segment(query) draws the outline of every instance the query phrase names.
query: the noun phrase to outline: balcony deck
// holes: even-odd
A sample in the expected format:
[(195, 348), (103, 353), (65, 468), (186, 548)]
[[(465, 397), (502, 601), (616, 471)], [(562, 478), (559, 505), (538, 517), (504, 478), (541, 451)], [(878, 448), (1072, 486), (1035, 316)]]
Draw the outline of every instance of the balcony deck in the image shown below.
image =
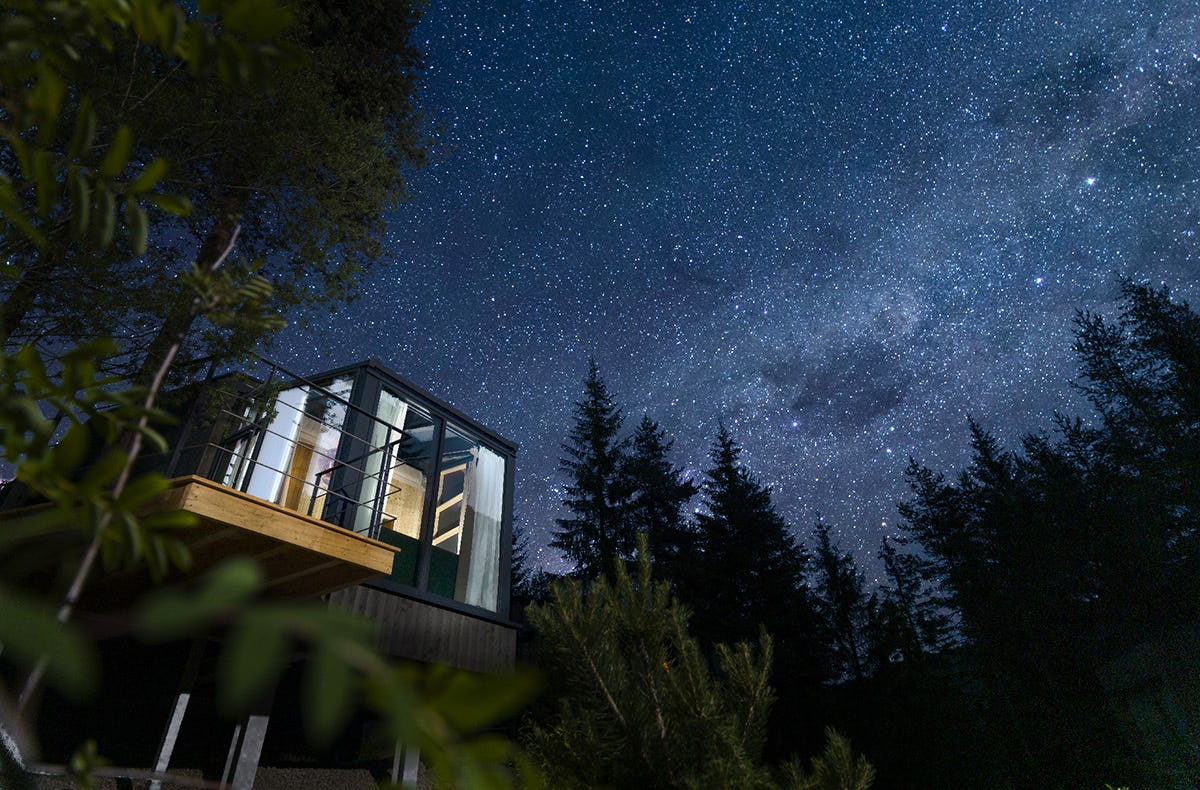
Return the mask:
[(183, 510), (199, 516), (200, 526), (179, 534), (193, 555), (193, 574), (201, 573), (228, 556), (241, 555), (254, 558), (265, 572), (267, 594), (291, 597), (309, 597), (342, 589), (391, 572), (398, 551), (395, 547), (244, 493), (199, 476), (192, 475), (173, 479), (171, 490), (161, 495), (147, 511)]

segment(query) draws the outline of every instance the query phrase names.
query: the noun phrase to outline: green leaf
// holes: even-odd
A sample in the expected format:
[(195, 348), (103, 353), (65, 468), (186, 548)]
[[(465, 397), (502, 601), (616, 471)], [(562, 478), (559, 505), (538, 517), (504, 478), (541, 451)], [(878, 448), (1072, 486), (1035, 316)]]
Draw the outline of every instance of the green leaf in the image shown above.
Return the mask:
[(58, 188), (54, 170), (53, 157), (49, 151), (42, 149), (36, 149), (33, 154), (34, 181), (36, 188), (38, 215), (44, 218), (49, 216), (57, 197)]
[(183, 34), (186, 28), (186, 18), (182, 9), (172, 3), (159, 8), (158, 29), (160, 47), (163, 51), (172, 55), (176, 54)]
[(183, 510), (177, 510), (151, 514), (141, 517), (141, 521), (145, 529), (160, 531), (168, 530), (191, 529), (197, 527), (200, 523), (199, 517), (191, 512)]
[(82, 425), (77, 423), (71, 425), (53, 451), (53, 468), (60, 474), (67, 478), (82, 463), (86, 455), (89, 443), (88, 430)]
[(148, 535), (147, 563), (153, 580), (158, 584), (166, 575), (170, 568), (169, 559), (163, 541), (156, 536)]
[(99, 222), (97, 243), (103, 250), (111, 245), (115, 227), (115, 216), (116, 206), (114, 194), (103, 184), (98, 184), (96, 190), (95, 211)]
[(5, 137), (15, 156), (20, 171), (27, 180), (32, 179), (33, 175), (33, 167), (29, 147), (16, 133), (7, 133)]
[(453, 672), (445, 686), (433, 699), (434, 705), (456, 729), (466, 732), (476, 731), (499, 723), (523, 709), (536, 695), (539, 685), (538, 675), (531, 671), (523, 671), (507, 676), (502, 679), (490, 676), (481, 676), (463, 672)]
[[(212, 35), (206, 25), (194, 23), (188, 25), (187, 31), (181, 40), (177, 51), (180, 56), (188, 65), (189, 69), (193, 75), (199, 75), (206, 72), (215, 56)], [(201, 7), (201, 13), (208, 14), (204, 9), (202, 2)]]
[(118, 500), (120, 506), (127, 510), (134, 510), (143, 505), (151, 499), (170, 489), (170, 483), (167, 478), (156, 472), (148, 472), (140, 475), (130, 480), (122, 492)]
[(69, 696), (78, 699), (88, 695), (96, 686), (99, 673), (95, 646), (73, 625), (58, 622), (53, 610), (42, 600), (0, 587), (0, 610), (4, 613), (0, 620), (0, 641), (4, 646), (6, 656), (10, 654), (28, 667), (45, 658), (47, 664), (47, 679), (53, 686)]
[(157, 0), (129, 0), (132, 12), (132, 24), (135, 35), (143, 41), (152, 42), (156, 39), (157, 29), (157, 10), (158, 4)]
[(150, 164), (146, 166), (135, 180), (129, 185), (129, 192), (133, 194), (142, 194), (155, 187), (168, 170), (168, 162), (161, 158), (155, 158)]
[(263, 581), (262, 571), (253, 560), (242, 556), (227, 561), (205, 574), (198, 589), (186, 591), (162, 590), (147, 597), (136, 616), (137, 628), (146, 638), (159, 641), (177, 638), (194, 633), (244, 604), (261, 588)]
[[(193, 559), (189, 549), (183, 542), (176, 540), (165, 540), (163, 543), (169, 560), (175, 567), (183, 571), (187, 571), (191, 569), (193, 563)], [(194, 515), (189, 513), (188, 516), (194, 518)]]
[(128, 125), (121, 125), (117, 131), (100, 165), (100, 174), (105, 178), (115, 178), (124, 169), (130, 158), (134, 141), (132, 131)]
[(125, 532), (127, 549), (126, 556), (127, 561), (131, 564), (142, 558), (151, 559), (148, 553), (146, 536), (136, 518), (129, 514), (122, 514), (118, 519)]
[(62, 102), (66, 92), (66, 83), (43, 59), (38, 62), (38, 80), (28, 97), (28, 104), (33, 111), (38, 128), (38, 143), (44, 146), (50, 145), (54, 139), (57, 120), (61, 111)]
[(147, 248), (148, 232), (148, 219), (145, 211), (133, 197), (127, 197), (126, 202), (126, 220), (130, 236), (130, 242), (135, 254), (140, 255), (144, 254)]
[(96, 129), (96, 118), (92, 108), (91, 98), (86, 96), (81, 100), (76, 119), (75, 127), (70, 145), (69, 153), (71, 158), (78, 159), (89, 153), (93, 143)]
[(191, 213), (193, 208), (187, 197), (175, 195), (160, 195), (150, 195), (147, 200), (163, 211), (178, 216), (187, 216)]
[(68, 186), (71, 208), (71, 232), (77, 238), (81, 237), (86, 231), (90, 217), (91, 202), (90, 187), (86, 176), (81, 168), (73, 168), (68, 175)]
[(284, 623), (270, 612), (255, 611), (243, 617), (227, 640), (218, 665), (218, 703), (223, 712), (232, 715), (241, 714), (267, 691), (284, 667), (290, 640), (284, 629)]
[(290, 24), (291, 16), (289, 11), (272, 0), (236, 0), (226, 11), (222, 19), (225, 26), (230, 30), (239, 33), (251, 41), (264, 42), (274, 38)]
[(337, 653), (328, 639), (316, 645), (315, 651), (308, 664), (304, 678), (304, 725), (313, 744), (319, 747), (327, 747), (344, 727), (352, 711), (354, 676), (353, 671)]
[(114, 482), (125, 466), (128, 456), (125, 451), (114, 449), (105, 454), (95, 463), (89, 467), (81, 482), (81, 487), (87, 491), (98, 491), (107, 487)]
[(369, 676), (365, 680), (368, 704), (386, 720), (389, 738), (404, 742), (414, 742), (420, 737), (421, 727), (419, 722), (420, 706), (414, 691), (413, 673), (404, 668), (395, 668), (390, 671)]
[(10, 181), (0, 172), (0, 218), (14, 226), (39, 249), (44, 247), (46, 243), (45, 236), (24, 213), (23, 205)]

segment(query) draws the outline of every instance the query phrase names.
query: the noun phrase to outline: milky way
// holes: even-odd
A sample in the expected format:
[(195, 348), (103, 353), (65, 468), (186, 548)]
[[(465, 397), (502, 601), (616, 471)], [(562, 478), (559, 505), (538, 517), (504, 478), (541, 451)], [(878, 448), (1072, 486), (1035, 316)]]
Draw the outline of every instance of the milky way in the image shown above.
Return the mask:
[(952, 474), (966, 459), (968, 414), (1008, 441), (1050, 423), (1054, 411), (1085, 412), (1072, 390), (1071, 322), (1077, 308), (1112, 312), (1122, 277), (1167, 284), (1195, 302), (1200, 278), (1200, 7), (1188, 2), (801, 3), (729, 2), (470, 2), (432, 3), (415, 37), (429, 61), (422, 98), (445, 151), (409, 181), (413, 199), (389, 218), (388, 261), (364, 282), (364, 297), (338, 314), (286, 335), (275, 354), (308, 373), (372, 355), (520, 444), (516, 514), (538, 544), (545, 542), (561, 509), (560, 446), (591, 355), (632, 424), (647, 412), (676, 437), (677, 462), (699, 476), (719, 420), (744, 444), (746, 464), (766, 483), (800, 538), (819, 510), (864, 560), (898, 527), (895, 503), (905, 495), (902, 473), (910, 456)]

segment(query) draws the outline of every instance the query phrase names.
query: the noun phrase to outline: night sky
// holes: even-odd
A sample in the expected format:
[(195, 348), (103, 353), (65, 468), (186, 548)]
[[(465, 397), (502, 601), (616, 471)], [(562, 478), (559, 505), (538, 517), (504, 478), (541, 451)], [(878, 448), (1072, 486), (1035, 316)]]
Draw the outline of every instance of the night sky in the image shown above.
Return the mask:
[[(676, 438), (677, 462), (699, 477), (720, 419), (744, 446), (744, 457), (801, 538), (819, 510), (863, 561), (898, 527), (895, 503), (906, 495), (902, 474), (910, 456), (951, 474), (966, 460), (968, 414), (1008, 441), (1049, 423), (1055, 410), (1086, 413), (1067, 385), (1076, 372), (1070, 348), (1074, 310), (1114, 311), (1121, 277), (1166, 284), (1195, 303), (1200, 281), (1200, 3), (1099, 0), (1074, 2), (526, 2), (433, 0), (416, 35), (429, 64), (422, 99), (447, 151), (409, 180), (413, 199), (389, 219), (389, 262), (368, 276), (360, 301), (307, 329), (289, 331), (274, 353), (304, 373), (373, 356), (519, 444), (515, 514), (537, 544), (545, 544), (561, 507), (560, 447), (592, 355), (632, 426), (647, 412)], [(540, 561), (561, 569), (554, 551), (542, 549)]]

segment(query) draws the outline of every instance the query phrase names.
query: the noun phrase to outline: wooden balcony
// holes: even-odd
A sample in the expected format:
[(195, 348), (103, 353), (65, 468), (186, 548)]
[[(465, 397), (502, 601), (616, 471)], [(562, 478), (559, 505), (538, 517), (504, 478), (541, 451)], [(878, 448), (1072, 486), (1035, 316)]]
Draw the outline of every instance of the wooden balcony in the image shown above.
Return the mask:
[(266, 594), (284, 597), (310, 597), (342, 589), (379, 576), (390, 574), (399, 550), (395, 547), (236, 490), (199, 476), (186, 476), (172, 480), (172, 488), (153, 503), (146, 512), (183, 510), (199, 516), (200, 525), (194, 529), (180, 531), (179, 535), (191, 552), (194, 564), (191, 574), (202, 573), (228, 556), (240, 555), (254, 558), (266, 574)]

